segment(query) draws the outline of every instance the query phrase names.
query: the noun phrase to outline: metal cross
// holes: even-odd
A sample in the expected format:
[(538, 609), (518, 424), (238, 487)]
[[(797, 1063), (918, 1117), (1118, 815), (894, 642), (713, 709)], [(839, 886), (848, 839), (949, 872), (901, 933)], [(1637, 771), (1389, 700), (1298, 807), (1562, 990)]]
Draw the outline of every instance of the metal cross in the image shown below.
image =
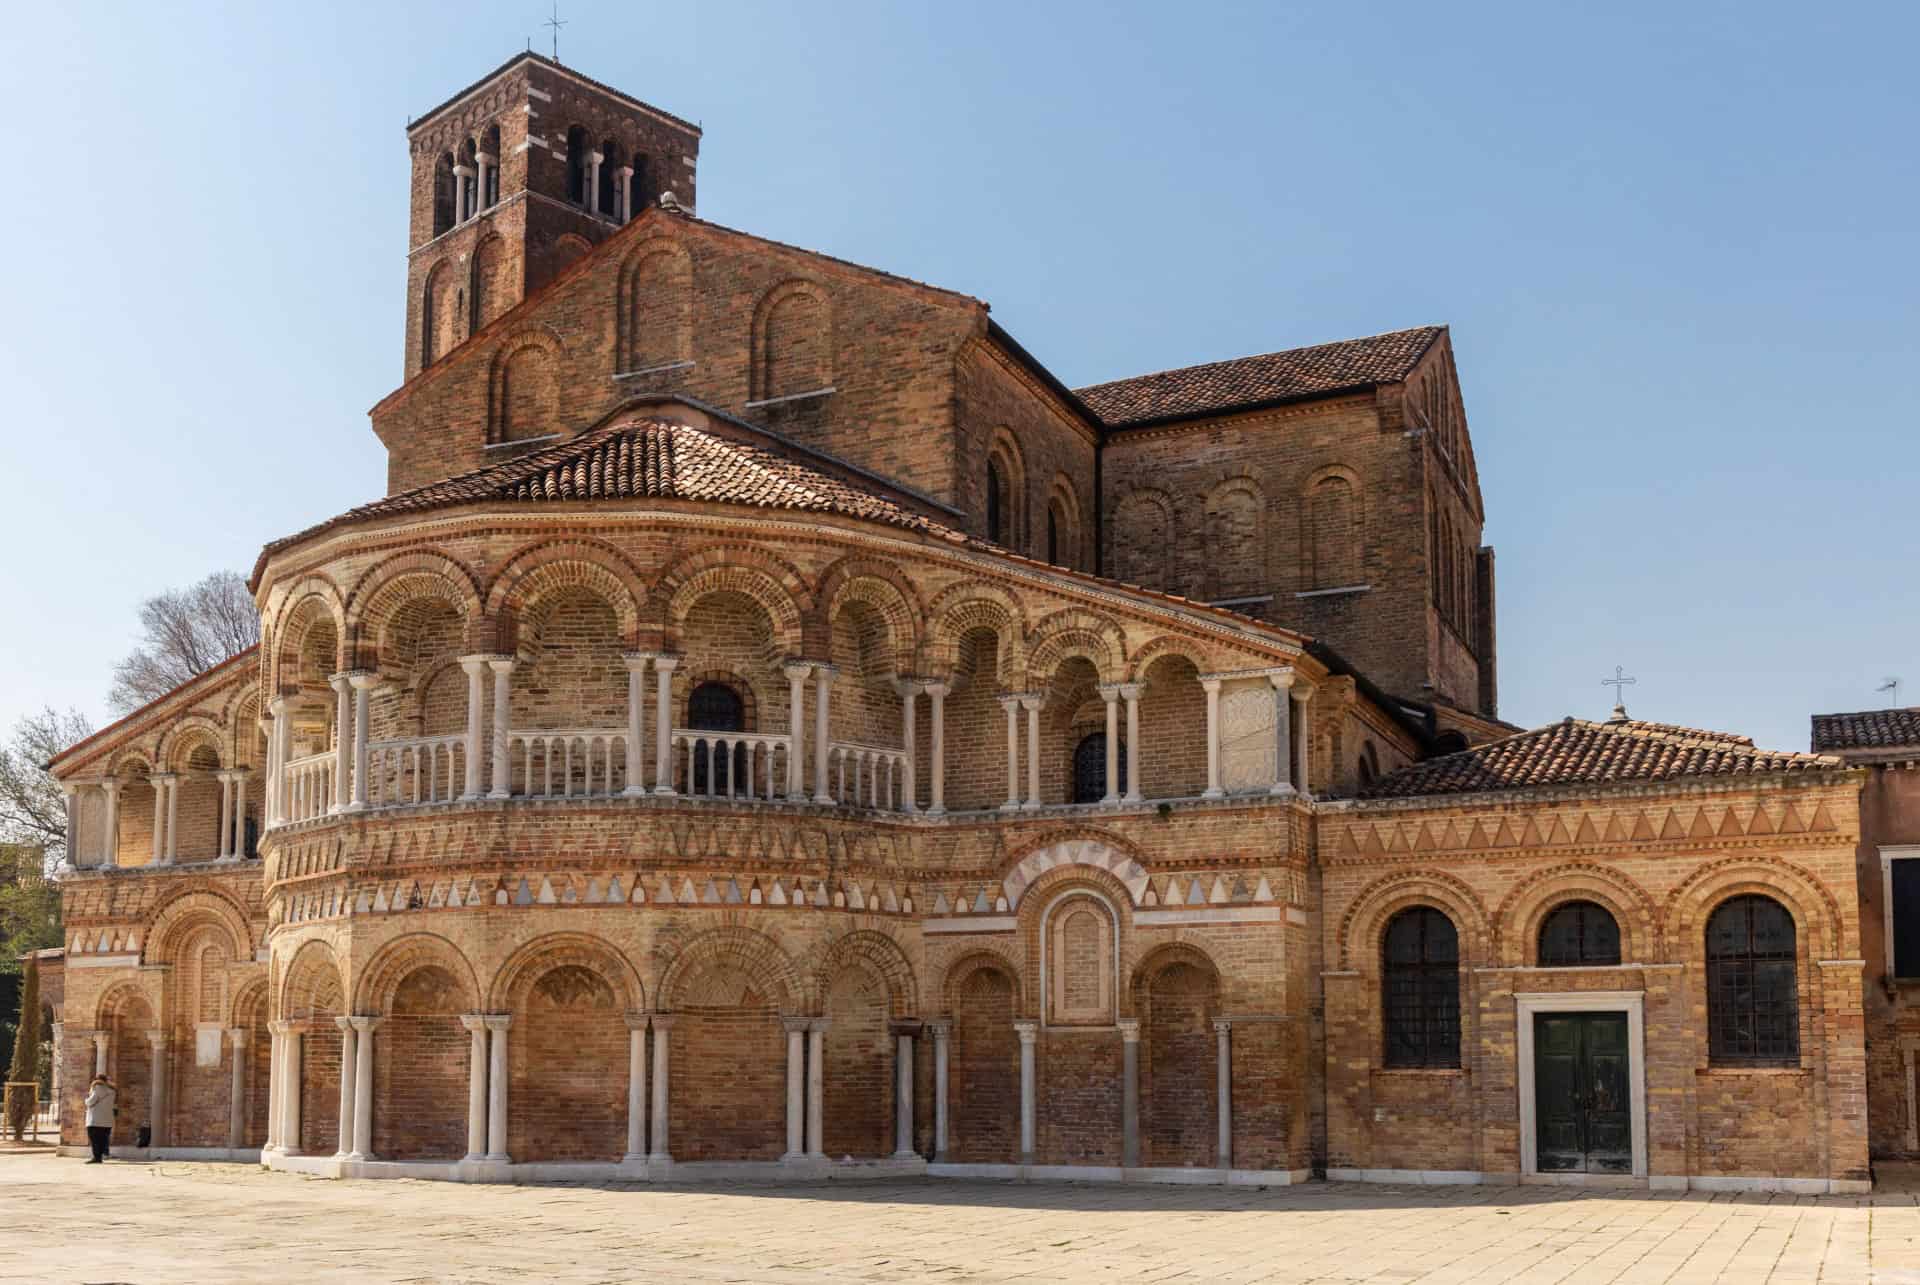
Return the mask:
[(553, 8), (551, 18), (542, 24), (549, 26), (552, 30), (552, 45), (554, 61), (558, 62), (557, 44), (558, 32), (561, 27), (568, 25), (567, 21), (557, 19), (557, 2)]
[(1623, 708), (1623, 687), (1637, 684), (1637, 678), (1624, 675), (1624, 667), (1616, 666), (1615, 674), (1613, 678), (1601, 680), (1602, 685), (1616, 687), (1616, 706)]

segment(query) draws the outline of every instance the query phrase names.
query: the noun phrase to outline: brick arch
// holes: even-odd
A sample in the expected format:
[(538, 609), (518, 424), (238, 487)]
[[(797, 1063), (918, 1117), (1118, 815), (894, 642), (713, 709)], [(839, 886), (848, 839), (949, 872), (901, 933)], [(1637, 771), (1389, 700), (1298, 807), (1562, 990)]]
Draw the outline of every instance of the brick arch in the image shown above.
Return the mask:
[(599, 937), (577, 932), (553, 932), (526, 942), (500, 967), (488, 989), (488, 1005), (493, 1011), (508, 1012), (524, 1005), (527, 989), (547, 972), (556, 967), (579, 966), (595, 974), (614, 987), (623, 1009), (636, 1012), (645, 1009), (645, 989), (637, 970), (617, 948)]
[(334, 1016), (346, 1015), (347, 979), (338, 957), (330, 944), (318, 938), (309, 938), (300, 944), (289, 960), (285, 974), (280, 983), (280, 1000), (278, 1011), (283, 1020), (313, 1016), (322, 1003), (339, 1003), (341, 1011)]
[(237, 766), (246, 763), (248, 750), (256, 746), (260, 735), (259, 721), (261, 708), (258, 687), (256, 683), (238, 685), (222, 709), (218, 719), (223, 728), (222, 737), (230, 751), (230, 762)]
[(1215, 657), (1199, 644), (1189, 639), (1170, 634), (1159, 634), (1150, 639), (1133, 652), (1128, 661), (1128, 670), (1131, 681), (1140, 682), (1145, 680), (1148, 669), (1157, 661), (1168, 656), (1180, 657), (1189, 661), (1198, 673), (1207, 673), (1219, 667)]
[[(543, 364), (557, 391), (560, 372), (566, 353), (565, 345), (557, 334), (545, 327), (529, 327), (504, 337), (496, 348), (489, 365), (487, 415), (487, 439), (490, 444), (513, 440), (509, 435), (517, 430), (508, 403), (511, 392), (510, 370), (517, 361), (525, 373), (535, 361)], [(522, 414), (557, 414), (557, 406), (522, 408)]]
[(1106, 837), (1096, 834), (1073, 838), (1056, 838), (1027, 850), (1007, 871), (1001, 882), (1011, 910), (1024, 915), (1029, 894), (1058, 884), (1062, 873), (1091, 880), (1114, 898), (1117, 904), (1130, 910), (1137, 907), (1148, 886), (1149, 874), (1128, 846), (1109, 843)]
[(263, 667), (267, 693), (276, 695), (286, 684), (284, 672), (289, 659), (296, 663), (306, 635), (318, 621), (316, 613), (324, 613), (336, 634), (336, 667), (339, 663), (339, 650), (346, 637), (343, 595), (331, 579), (318, 572), (304, 577), (290, 588), (274, 613), (271, 625), (263, 631), (263, 649), (267, 662)]
[(348, 645), (353, 654), (364, 656), (377, 644), (377, 631), (407, 602), (423, 598), (446, 603), (471, 623), (482, 613), (482, 597), (478, 580), (467, 566), (442, 553), (426, 550), (414, 550), (389, 557), (368, 570), (349, 591), (344, 616)]
[(740, 926), (726, 926), (700, 933), (674, 951), (661, 973), (656, 990), (662, 1011), (671, 1011), (679, 1005), (687, 981), (710, 964), (722, 963), (768, 985), (768, 992), (775, 1008), (793, 1014), (815, 1002), (804, 977), (777, 943), (762, 933)]
[[(616, 307), (616, 349), (619, 368), (625, 372), (692, 358), (691, 290), (693, 269), (691, 257), (685, 246), (671, 236), (655, 234), (642, 241), (626, 256), (620, 267)], [(639, 294), (649, 275), (663, 268), (668, 275), (661, 283), (674, 296), (665, 300), (644, 301)], [(649, 323), (670, 327), (665, 334), (646, 333)]]
[(410, 932), (389, 942), (376, 953), (362, 971), (353, 1007), (356, 1012), (379, 1014), (391, 1011), (395, 989), (413, 972), (422, 967), (440, 967), (463, 985), (465, 1006), (471, 1011), (479, 1007), (481, 992), (477, 973), (464, 953), (449, 939), (434, 933)]
[(1176, 966), (1191, 966), (1212, 978), (1217, 994), (1223, 989), (1223, 972), (1205, 950), (1190, 941), (1172, 941), (1156, 945), (1139, 958), (1129, 973), (1128, 996), (1137, 1012), (1137, 995), (1145, 989), (1159, 973)]
[[(1177, 538), (1176, 506), (1171, 496), (1161, 488), (1141, 486), (1128, 490), (1114, 506), (1111, 522), (1112, 553), (1110, 574), (1120, 580), (1144, 584), (1156, 589), (1169, 590), (1174, 587), (1169, 572)], [(1152, 518), (1157, 513), (1160, 529), (1155, 532)]]
[(642, 606), (649, 597), (644, 580), (619, 549), (598, 540), (574, 539), (543, 542), (516, 551), (500, 566), (486, 592), (483, 609), (488, 616), (508, 615), (516, 620), (542, 596), (569, 587), (585, 587), (602, 597), (615, 611), (625, 644), (634, 645), (640, 625)]
[(155, 748), (155, 761), (167, 765), (165, 770), (175, 771), (184, 770), (186, 757), (198, 744), (211, 743), (222, 767), (228, 766), (225, 750), (226, 738), (220, 723), (210, 716), (196, 713), (187, 715), (171, 724), (163, 733)]
[(1704, 933), (1707, 918), (1718, 905), (1732, 897), (1749, 893), (1767, 896), (1781, 903), (1792, 914), (1804, 945), (1813, 958), (1839, 958), (1848, 954), (1844, 939), (1845, 922), (1838, 902), (1824, 884), (1804, 869), (1776, 856), (1744, 855), (1708, 862), (1696, 868), (1668, 894), (1664, 919), (1665, 936), (1671, 950), (1685, 963), (1704, 960)]
[(228, 1022), (230, 1026), (241, 1026), (249, 1013), (258, 1008), (261, 1024), (267, 1020), (267, 1006), (270, 984), (268, 976), (261, 974), (250, 977), (236, 985), (229, 1009)]
[(850, 556), (833, 563), (819, 578), (815, 599), (823, 606), (825, 618), (814, 626), (821, 638), (830, 637), (832, 621), (843, 604), (860, 601), (874, 608), (886, 624), (891, 648), (896, 659), (896, 672), (908, 673), (917, 663), (925, 628), (926, 608), (918, 593), (898, 568), (890, 564)]
[(776, 313), (788, 305), (809, 300), (817, 310), (816, 321), (825, 334), (817, 341), (823, 350), (822, 387), (832, 386), (836, 353), (835, 316), (832, 293), (823, 283), (805, 278), (791, 278), (770, 288), (756, 304), (752, 321), (752, 351), (751, 390), (754, 398), (758, 399), (814, 390), (808, 388), (786, 387), (778, 372), (782, 354), (775, 350), (780, 346), (772, 324)]
[(700, 600), (715, 593), (733, 592), (752, 600), (765, 612), (772, 627), (776, 648), (791, 655), (801, 655), (806, 639), (805, 616), (813, 610), (811, 595), (796, 596), (793, 586), (761, 566), (709, 559), (697, 553), (678, 563), (668, 577), (663, 578), (659, 591), (665, 603), (666, 642), (670, 650), (684, 650), (682, 632), (687, 615)]
[(1593, 862), (1569, 862), (1535, 872), (1514, 886), (1499, 903), (1492, 916), (1492, 957), (1503, 965), (1520, 966), (1536, 963), (1538, 932), (1548, 912), (1569, 901), (1590, 900), (1612, 912), (1623, 938), (1622, 962), (1657, 962), (1664, 958), (1660, 908), (1642, 886), (1623, 873)]
[(918, 987), (912, 966), (901, 947), (891, 936), (875, 930), (861, 929), (844, 934), (818, 947), (806, 971), (811, 976), (814, 995), (824, 998), (828, 994), (835, 976), (847, 966), (863, 966), (882, 981), (888, 991), (890, 1015), (897, 1018), (911, 1016), (919, 1011)]
[(1125, 678), (1126, 650), (1124, 630), (1115, 620), (1078, 608), (1069, 608), (1049, 615), (1034, 626), (1027, 640), (1027, 681), (1031, 686), (1049, 681), (1060, 662), (1075, 656), (1086, 658), (1092, 663), (1102, 682), (1117, 682)]
[(243, 909), (225, 893), (209, 885), (202, 885), (181, 891), (157, 905), (142, 925), (142, 965), (173, 963), (171, 956), (195, 929), (209, 923), (217, 923), (228, 935), (232, 958), (237, 961), (251, 960), (256, 952), (256, 945)]
[(984, 968), (1004, 973), (1011, 984), (1014, 1012), (1019, 1015), (1029, 1011), (1026, 982), (1026, 969), (1024, 957), (1016, 953), (1016, 947), (1010, 943), (982, 942), (975, 944), (963, 954), (949, 963), (942, 976), (940, 994), (944, 1012), (950, 1015), (956, 1012), (958, 989), (973, 973)]
[(159, 1006), (147, 986), (139, 982), (124, 980), (115, 983), (104, 991), (96, 1005), (93, 1025), (96, 1030), (109, 1030), (118, 1018), (127, 1012), (132, 1002), (136, 1001), (146, 1008), (157, 1024), (159, 1020)]
[(926, 645), (928, 665), (950, 674), (958, 665), (962, 638), (974, 629), (987, 629), (995, 634), (999, 644), (997, 681), (1010, 690), (1023, 685), (1026, 672), (1026, 622), (1024, 610), (1014, 597), (999, 586), (983, 581), (967, 581), (944, 590), (930, 605), (927, 616), (931, 622)]
[(1468, 883), (1443, 870), (1420, 868), (1389, 873), (1373, 881), (1354, 898), (1343, 915), (1337, 940), (1341, 969), (1356, 969), (1372, 977), (1378, 972), (1380, 935), (1394, 914), (1413, 905), (1427, 905), (1445, 911), (1453, 920), (1460, 939), (1462, 968), (1484, 963), (1491, 958), (1488, 915)]

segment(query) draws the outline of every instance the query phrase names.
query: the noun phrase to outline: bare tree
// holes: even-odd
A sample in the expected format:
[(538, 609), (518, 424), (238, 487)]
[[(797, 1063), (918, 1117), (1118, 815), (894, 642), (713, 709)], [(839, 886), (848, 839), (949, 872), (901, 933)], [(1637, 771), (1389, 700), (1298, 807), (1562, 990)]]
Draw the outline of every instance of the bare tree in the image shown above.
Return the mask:
[(146, 600), (140, 608), (141, 642), (116, 668), (108, 700), (115, 712), (126, 713), (143, 706), (259, 641), (259, 616), (244, 579), (235, 572), (218, 571), (186, 589), (166, 591)]
[(92, 733), (91, 723), (78, 711), (59, 712), (49, 707), (19, 720), (6, 742), (0, 745), (0, 844), (23, 844), (43, 851), (49, 868), (66, 857), (66, 809), (60, 786), (44, 766), (57, 754)]

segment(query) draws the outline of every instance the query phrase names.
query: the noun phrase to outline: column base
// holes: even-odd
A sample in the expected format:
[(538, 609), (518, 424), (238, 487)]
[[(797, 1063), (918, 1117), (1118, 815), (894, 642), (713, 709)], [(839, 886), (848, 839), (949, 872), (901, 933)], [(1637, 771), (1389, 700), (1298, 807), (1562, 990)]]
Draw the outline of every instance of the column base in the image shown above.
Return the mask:
[(1131, 804), (1143, 802), (1144, 798), (1143, 795), (1137, 792), (1131, 792), (1123, 796), (1123, 802)]
[(898, 1161), (911, 1161), (923, 1159), (918, 1153), (910, 1149), (905, 1150), (897, 1150), (891, 1154), (891, 1159)]
[(356, 800), (351, 802), (339, 811), (348, 813), (368, 810), (368, 804), (364, 801)]
[(621, 790), (622, 797), (643, 797), (650, 792), (643, 786), (630, 785)]
[(673, 1163), (673, 1159), (669, 1153), (654, 1152), (647, 1155), (646, 1162), (650, 1168), (659, 1168), (670, 1167)]
[(926, 811), (928, 816), (942, 816), (946, 814), (947, 810), (944, 804), (930, 806)]
[(511, 1163), (510, 1156), (505, 1153), (493, 1153), (489, 1152), (482, 1158), (484, 1162), (491, 1163)]
[(653, 788), (652, 792), (655, 796), (666, 797), (676, 796), (677, 792), (673, 787), (666, 785), (659, 785)]
[(1020, 810), (1023, 805), (1017, 801), (1009, 801), (1000, 805), (998, 810), (1002, 812), (1011, 812)]
[(1225, 797), (1225, 791), (1220, 788), (1210, 788), (1203, 791), (1201, 798), (1206, 799), (1216, 799)]
[(649, 1163), (650, 1157), (646, 1152), (629, 1152), (623, 1155), (620, 1164), (628, 1166), (643, 1166)]
[(489, 792), (486, 796), (487, 799), (497, 801), (507, 800), (512, 797), (510, 791), (495, 790)]
[(350, 1161), (357, 1162), (369, 1161), (377, 1158), (369, 1153), (361, 1152), (357, 1150), (346, 1154), (340, 1158)]

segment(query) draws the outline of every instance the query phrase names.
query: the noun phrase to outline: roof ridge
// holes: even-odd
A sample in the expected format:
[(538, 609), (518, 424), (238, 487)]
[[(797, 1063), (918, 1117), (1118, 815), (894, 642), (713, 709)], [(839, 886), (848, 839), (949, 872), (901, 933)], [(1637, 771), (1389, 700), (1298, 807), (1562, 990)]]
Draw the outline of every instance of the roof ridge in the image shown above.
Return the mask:
[(1444, 323), (1429, 323), (1369, 334), (1330, 340), (1170, 367), (1075, 387), (1072, 391), (1079, 393), (1166, 375), (1180, 374), (1309, 351), (1427, 332), (1438, 333), (1446, 328)]

